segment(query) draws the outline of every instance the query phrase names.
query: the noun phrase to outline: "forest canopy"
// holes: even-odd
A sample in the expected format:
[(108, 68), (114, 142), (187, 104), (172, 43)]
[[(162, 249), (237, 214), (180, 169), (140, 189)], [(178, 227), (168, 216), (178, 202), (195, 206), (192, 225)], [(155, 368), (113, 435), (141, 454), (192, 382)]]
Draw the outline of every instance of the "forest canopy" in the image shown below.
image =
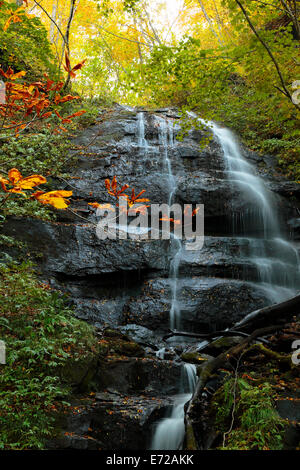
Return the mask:
[(60, 79), (65, 75), (65, 52), (73, 65), (85, 60), (84, 66), (72, 81), (72, 90), (86, 99), (152, 107), (165, 106), (177, 106), (183, 109), (196, 110), (203, 118), (219, 120), (237, 131), (247, 145), (257, 151), (277, 155), (279, 163), (289, 177), (299, 180), (299, 66), (299, 43), (300, 35), (298, 2), (293, 0), (262, 1), (258, 0), (101, 0), (31, 0), (23, 1), (0, 2), (1, 66), (10, 66), (17, 70), (25, 70), (32, 81), (46, 72), (53, 78)]

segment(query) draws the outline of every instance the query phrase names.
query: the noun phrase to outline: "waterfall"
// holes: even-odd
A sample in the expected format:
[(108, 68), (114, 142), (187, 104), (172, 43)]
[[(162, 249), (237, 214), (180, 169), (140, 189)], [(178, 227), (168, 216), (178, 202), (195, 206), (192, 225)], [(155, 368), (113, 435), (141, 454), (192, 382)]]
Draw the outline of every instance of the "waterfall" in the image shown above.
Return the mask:
[(174, 147), (174, 138), (173, 123), (167, 121), (163, 118), (155, 115), (155, 120), (157, 124), (158, 128), (158, 136), (159, 144), (162, 148), (162, 152), (168, 178), (169, 190), (169, 196), (168, 203), (170, 207), (172, 204), (174, 195), (176, 191), (177, 186), (176, 179), (173, 174), (171, 162), (169, 156), (169, 151), (168, 147)]
[[(177, 450), (182, 448), (185, 434), (184, 413), (184, 406), (186, 402), (190, 400), (196, 385), (196, 367), (191, 364), (185, 363), (182, 367), (181, 381), (179, 387), (179, 394), (174, 397), (174, 404), (168, 411), (166, 417), (159, 421), (155, 429), (151, 445), (151, 449), (156, 450)], [(161, 117), (154, 116), (158, 127), (158, 136), (159, 144), (162, 149), (162, 153), (166, 171), (168, 178), (169, 192), (168, 205), (172, 205), (177, 186), (176, 178), (173, 173), (172, 166), (169, 156), (169, 148), (175, 147), (173, 123), (166, 120)], [(178, 279), (179, 269), (183, 248), (182, 240), (180, 240), (174, 236), (171, 240), (175, 250), (175, 253), (170, 263), (169, 277), (171, 290), (170, 323), (171, 328), (180, 328), (180, 303), (178, 300)], [(163, 357), (163, 353), (160, 349), (158, 357)]]
[(178, 450), (182, 448), (185, 435), (184, 412), (184, 406), (186, 402), (190, 400), (196, 384), (196, 365), (186, 363), (182, 367), (182, 373), (180, 387), (180, 394), (175, 397), (173, 406), (168, 411), (166, 417), (159, 421), (155, 430), (151, 446), (151, 450)]
[(145, 125), (144, 114), (143, 112), (139, 112), (137, 115), (138, 120), (137, 125), (137, 131), (138, 143), (138, 147), (146, 152), (147, 151), (148, 145), (147, 141), (145, 137)]
[[(213, 122), (209, 122), (199, 119), (200, 122), (211, 129), (215, 138), (222, 148), (228, 179), (234, 189), (238, 190), (241, 198), (247, 207), (237, 214), (233, 214), (233, 234), (248, 238), (249, 246), (247, 254), (250, 262), (256, 267), (259, 285), (272, 303), (280, 302), (295, 295), (300, 285), (299, 255), (293, 244), (285, 239), (282, 233), (275, 196), (265, 185), (263, 180), (255, 174), (255, 169), (243, 156), (242, 151), (237, 140), (234, 135), (229, 129), (221, 127)], [(195, 113), (189, 113), (191, 117), (196, 118)]]
[[(177, 186), (176, 178), (173, 173), (172, 166), (169, 156), (169, 147), (171, 148), (175, 146), (174, 135), (174, 124), (159, 116), (155, 116), (155, 120), (158, 128), (158, 136), (159, 144), (162, 149), (162, 153), (166, 172), (168, 177), (169, 192), (168, 205), (171, 206), (176, 192)], [(170, 263), (169, 277), (171, 290), (170, 326), (172, 328), (180, 328), (180, 305), (177, 298), (178, 284), (178, 275), (180, 262), (183, 248), (182, 241), (174, 236), (171, 240), (171, 242), (174, 247), (175, 254)]]
[[(263, 291), (272, 303), (278, 302), (294, 295), (299, 286), (299, 257), (296, 248), (282, 235), (279, 217), (276, 208), (276, 199), (272, 192), (267, 189), (262, 178), (256, 175), (254, 167), (245, 160), (238, 142), (231, 131), (212, 122), (206, 123), (200, 121), (211, 128), (215, 139), (219, 142), (222, 149), (226, 170), (227, 178), (233, 189), (238, 191), (243, 208), (239, 213), (232, 215), (233, 226), (232, 231), (234, 236), (242, 241), (240, 249), (240, 255), (245, 257), (256, 270), (257, 274), (256, 286)], [(181, 381), (178, 387), (178, 394), (173, 397), (173, 405), (169, 407), (165, 417), (156, 424), (151, 445), (151, 450), (177, 450), (182, 448), (185, 434), (184, 415), (184, 407), (186, 402), (190, 400), (196, 385), (196, 366), (187, 363), (182, 365)], [(172, 205), (177, 188), (177, 180), (173, 172), (170, 151), (174, 146), (174, 130), (173, 123), (162, 117), (155, 116), (158, 132), (159, 151), (163, 158), (164, 170), (167, 177), (169, 193), (168, 198), (169, 207)], [(180, 329), (181, 306), (178, 297), (178, 286), (179, 268), (184, 247), (182, 241), (174, 236), (171, 240), (174, 250), (174, 254), (170, 263), (169, 278), (171, 290), (170, 319), (170, 327)], [(138, 136), (139, 146), (147, 151), (148, 146), (145, 136), (145, 127), (143, 113), (138, 114)], [(157, 351), (157, 357), (164, 359), (165, 348)], [(244, 275), (246, 281), (252, 282), (246, 271)]]

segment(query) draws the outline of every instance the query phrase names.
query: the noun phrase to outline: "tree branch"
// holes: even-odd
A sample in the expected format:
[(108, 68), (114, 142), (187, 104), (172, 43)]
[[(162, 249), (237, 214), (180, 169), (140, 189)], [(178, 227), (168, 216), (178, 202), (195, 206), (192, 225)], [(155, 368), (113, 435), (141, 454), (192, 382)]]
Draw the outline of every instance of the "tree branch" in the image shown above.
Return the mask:
[(239, 0), (235, 0), (237, 4), (240, 8), (245, 18), (251, 29), (259, 41), (263, 46), (266, 50), (272, 61), (275, 67), (281, 83), (283, 89), (287, 97), (296, 108), (299, 112), (300, 108), (293, 100), (292, 97), (285, 84), (285, 82), (278, 64), (271, 50), (265, 41), (259, 35), (250, 19), (250, 18), (244, 7)]

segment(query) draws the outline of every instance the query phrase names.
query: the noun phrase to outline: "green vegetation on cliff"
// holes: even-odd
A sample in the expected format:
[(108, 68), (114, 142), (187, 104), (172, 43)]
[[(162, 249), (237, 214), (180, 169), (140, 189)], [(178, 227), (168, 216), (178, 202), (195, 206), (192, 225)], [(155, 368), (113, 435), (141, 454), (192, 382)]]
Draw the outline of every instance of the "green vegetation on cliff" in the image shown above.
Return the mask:
[[(85, 323), (76, 319), (72, 310), (66, 306), (66, 301), (59, 292), (54, 291), (38, 280), (29, 262), (21, 262), (7, 261), (7, 255), (2, 254), (2, 261), (0, 265), (0, 337), (6, 344), (7, 365), (1, 365), (0, 386), (0, 408), (1, 426), (0, 449), (9, 449), (14, 450), (43, 448), (47, 439), (51, 437), (56, 414), (63, 406), (68, 407), (68, 400), (72, 387), (64, 372), (69, 363), (76, 369), (76, 363), (80, 364), (95, 355), (95, 340), (92, 328)], [(5, 236), (1, 241), (6, 246), (16, 244)]]

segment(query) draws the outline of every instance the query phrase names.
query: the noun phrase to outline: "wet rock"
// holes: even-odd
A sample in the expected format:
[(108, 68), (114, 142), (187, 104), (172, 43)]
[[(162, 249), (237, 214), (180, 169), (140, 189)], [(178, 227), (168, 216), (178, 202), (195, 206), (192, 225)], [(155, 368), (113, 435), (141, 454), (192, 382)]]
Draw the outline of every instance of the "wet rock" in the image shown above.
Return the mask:
[(128, 396), (106, 392), (107, 393), (96, 393), (94, 397), (83, 397), (78, 401), (73, 401), (70, 412), (56, 420), (57, 437), (47, 443), (47, 448), (53, 450), (116, 450), (116, 444), (118, 449), (128, 449), (137, 450), (143, 448), (149, 448), (149, 429), (154, 421), (162, 415), (164, 409), (170, 402), (169, 398), (162, 399), (150, 396)]
[(287, 450), (292, 450), (297, 449), (299, 448), (300, 438), (300, 427), (299, 423), (296, 424), (290, 423), (286, 430), (284, 437), (284, 449)]
[(27, 242), (34, 253), (44, 256), (39, 260), (44, 271), (54, 275), (61, 274), (65, 276), (81, 277), (103, 274), (107, 277), (111, 273), (117, 272), (124, 273), (131, 271), (154, 270), (168, 271), (168, 252), (169, 240), (152, 240), (141, 242), (137, 240), (101, 240), (97, 238), (95, 226), (89, 224), (79, 225), (44, 222), (34, 219), (22, 219), (15, 218), (10, 220), (5, 229), (5, 233)]
[(279, 414), (283, 419), (287, 419), (291, 421), (300, 422), (300, 399), (292, 398), (294, 399), (285, 399), (277, 400), (276, 403), (276, 407)]
[(74, 389), (81, 392), (88, 390), (97, 370), (98, 359), (96, 355), (96, 354), (85, 357), (81, 357), (80, 360), (73, 360), (69, 359), (60, 371), (59, 374), (63, 383), (66, 383)]
[(137, 343), (133, 341), (126, 335), (115, 329), (106, 328), (99, 334), (101, 338), (99, 342), (100, 348), (100, 354), (103, 356), (109, 356), (113, 355), (131, 357), (144, 357), (145, 353), (144, 348)]
[(144, 346), (149, 346), (157, 350), (163, 347), (164, 343), (162, 342), (154, 331), (140, 325), (134, 324), (129, 324), (120, 328), (121, 332), (127, 335), (133, 340), (138, 343), (142, 344)]
[(293, 218), (289, 220), (288, 221), (287, 223), (290, 229), (290, 230), (293, 234), (295, 240), (299, 240), (300, 238), (300, 218)]
[(105, 390), (110, 388), (124, 394), (132, 394), (143, 393), (150, 394), (154, 396), (170, 396), (178, 393), (178, 385), (181, 375), (181, 365), (168, 360), (158, 360), (151, 358), (128, 358), (115, 356), (109, 356), (100, 366), (96, 374), (95, 380), (98, 384), (99, 389)]
[[(187, 331), (200, 332), (226, 328), (256, 309), (267, 305), (269, 301), (265, 293), (254, 285), (243, 282), (224, 279), (199, 277), (189, 278), (179, 278), (177, 284), (178, 300), (181, 311), (181, 330)], [(169, 328), (171, 303), (172, 279), (156, 279), (145, 284), (141, 295), (131, 299), (124, 307), (123, 314), (123, 322), (128, 324), (132, 323), (154, 329), (158, 333), (166, 332)]]

